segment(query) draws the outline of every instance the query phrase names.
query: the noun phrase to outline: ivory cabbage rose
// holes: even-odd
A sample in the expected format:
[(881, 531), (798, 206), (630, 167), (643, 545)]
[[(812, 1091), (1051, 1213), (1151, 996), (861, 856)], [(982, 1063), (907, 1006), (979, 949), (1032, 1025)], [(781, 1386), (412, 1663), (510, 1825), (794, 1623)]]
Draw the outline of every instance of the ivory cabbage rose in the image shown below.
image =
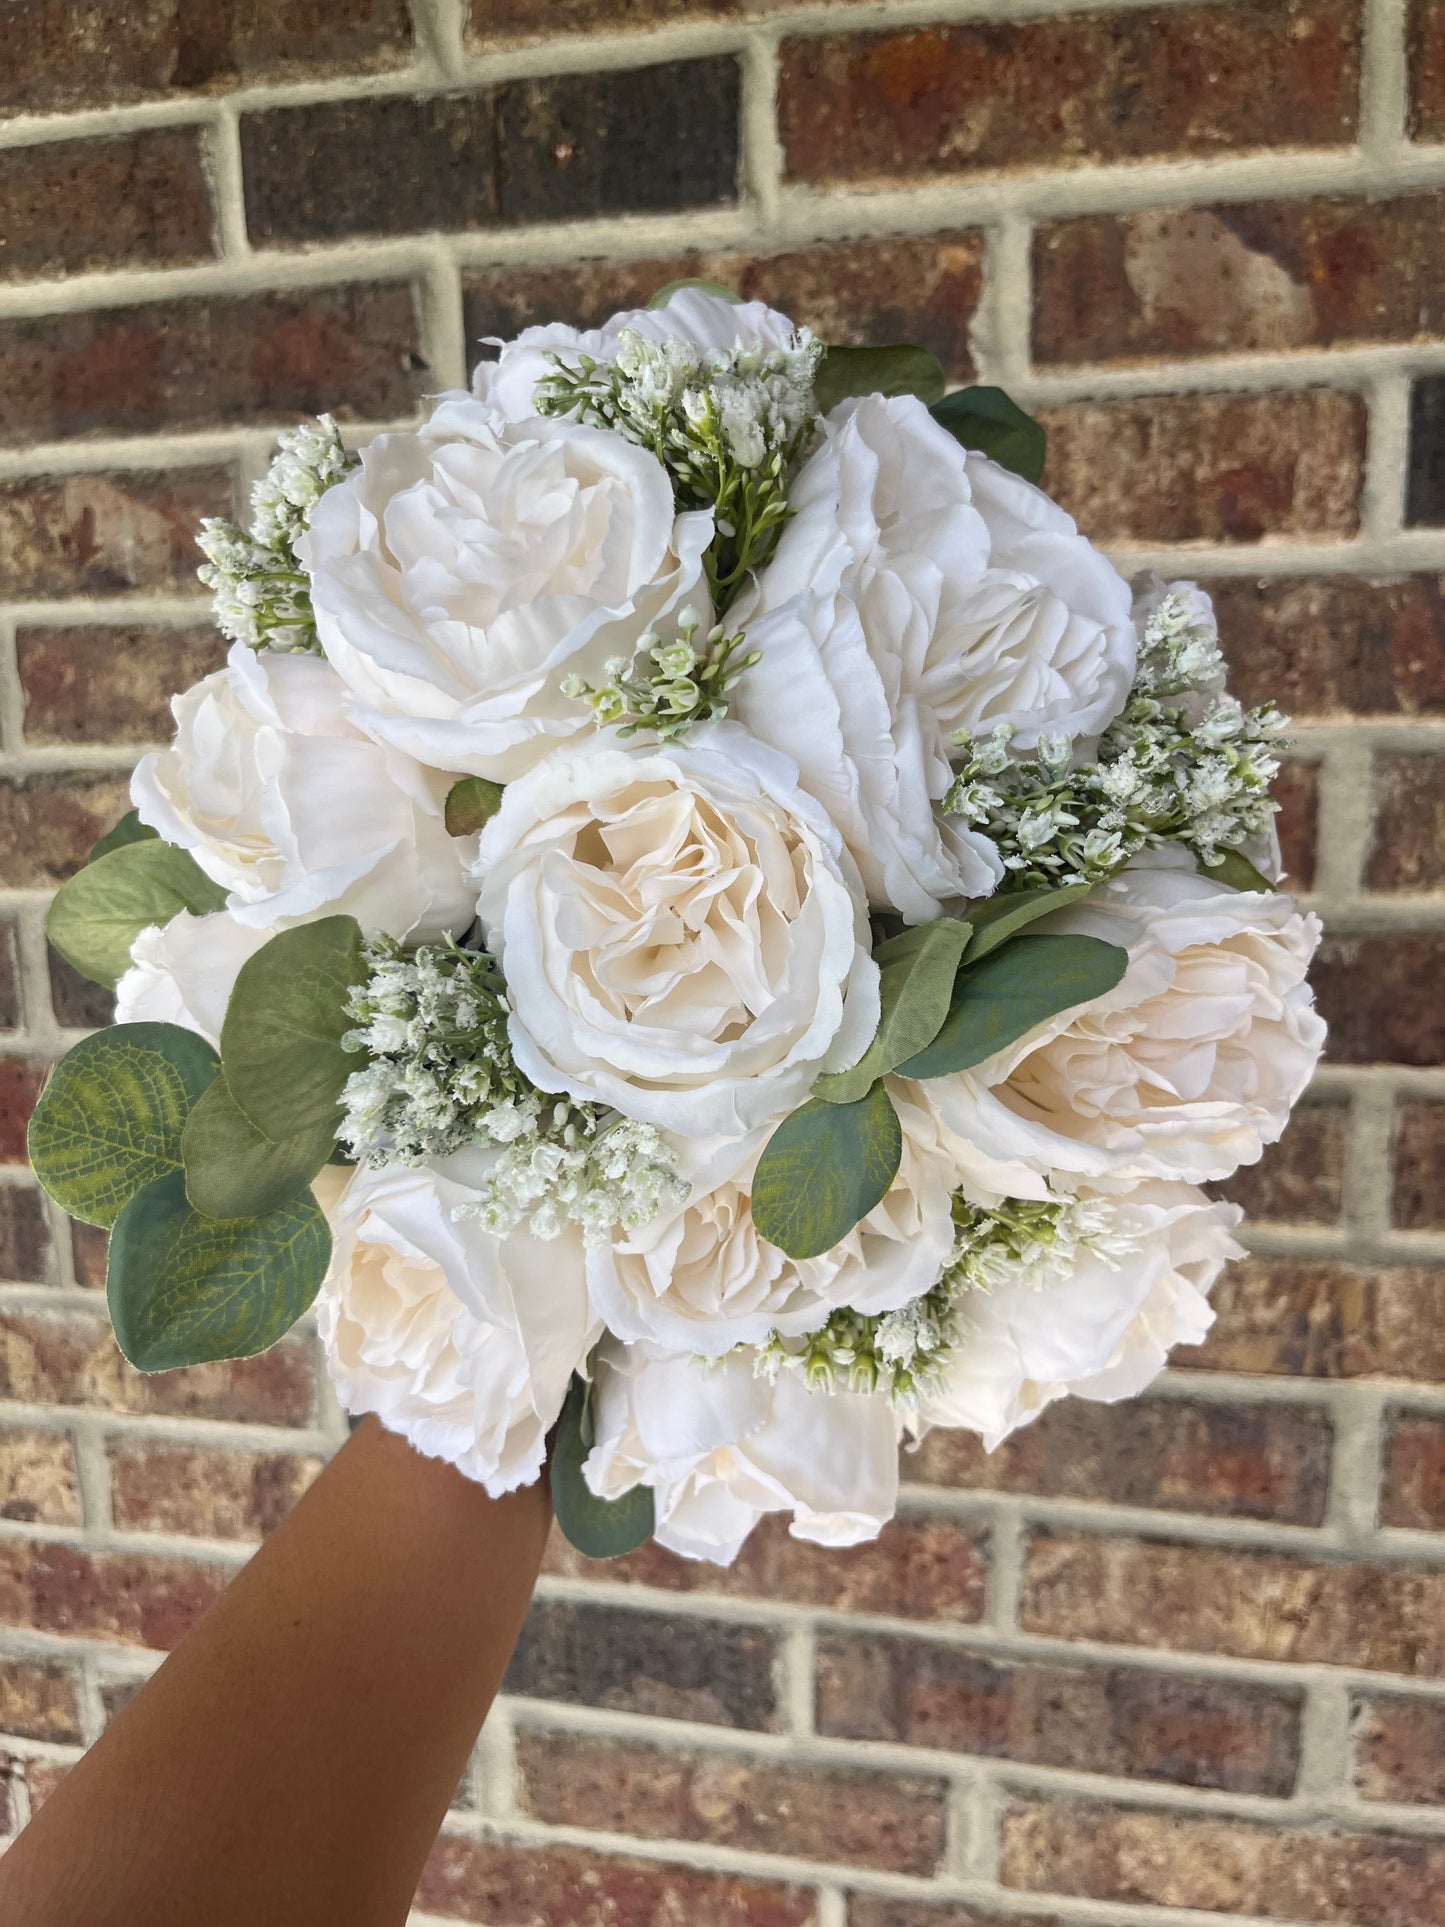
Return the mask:
[(271, 933), (240, 923), (225, 910), (198, 916), (184, 910), (164, 925), (151, 926), (141, 932), (131, 948), (132, 964), (117, 982), (115, 1022), (158, 1021), (189, 1028), (217, 1046), (230, 995), (242, 966), (270, 939)]
[(330, 1211), (335, 1241), (332, 1263), (316, 1305), (330, 1375), (342, 1404), (353, 1414), (372, 1412), (424, 1454), (450, 1461), (495, 1497), (535, 1479), (544, 1464), (546, 1435), (558, 1417), (573, 1371), (581, 1367), (599, 1332), (586, 1297), (580, 1234), (572, 1230), (544, 1244), (523, 1231), (498, 1240), (454, 1212), (475, 1199), (496, 1152), (471, 1149), (430, 1168), (359, 1167)]
[(879, 1016), (878, 978), (859, 880), (833, 825), (797, 787), (794, 766), (729, 723), (696, 730), (681, 743), (629, 749), (602, 735), (556, 754), (506, 789), (500, 809), (483, 831), (477, 865), (484, 933), (507, 978), (512, 1011), (509, 1028), (515, 1062), (536, 1084), (690, 1137), (739, 1136), (801, 1103), (817, 1074), (854, 1063), (872, 1038)]
[(172, 748), (143, 757), (133, 776), (131, 793), (140, 817), (168, 842), (189, 850), (205, 873), (230, 892), (228, 909), (237, 922), (269, 932), (326, 914), (351, 913), (366, 927), (398, 937), (447, 935), (465, 928), (473, 914), (462, 860), (467, 847), (446, 833), (443, 810), (449, 780), (365, 736), (349, 721), (343, 685), (327, 663), (313, 656), (253, 652), (238, 642), (224, 667), (173, 700), (177, 730)]
[(897, 1507), (899, 1422), (883, 1396), (842, 1391), (814, 1397), (797, 1374), (783, 1373), (773, 1383), (757, 1375), (747, 1352), (711, 1363), (644, 1343), (626, 1347), (606, 1340), (599, 1356), (595, 1397), (596, 1444), (583, 1469), (588, 1485), (601, 1497), (614, 1499), (641, 1483), (654, 1490), (657, 1542), (682, 1556), (728, 1565), (764, 1513), (791, 1512), (790, 1532), (795, 1538), (841, 1548), (876, 1537)]
[(585, 705), (561, 693), (570, 675), (601, 682), (608, 659), (627, 655), (650, 625), (666, 639), (676, 635), (676, 616), (691, 604), (707, 628), (710, 604), (701, 560), (714, 531), (711, 510), (675, 514), (671, 479), (653, 453), (611, 433), (567, 420), (507, 422), (467, 395), (450, 395), (421, 430), (379, 436), (362, 452), (358, 468), (321, 498), (297, 550), (310, 574), (317, 631), (327, 655), (356, 698), (356, 716), (371, 733), (432, 765), (508, 782), (593, 721)]

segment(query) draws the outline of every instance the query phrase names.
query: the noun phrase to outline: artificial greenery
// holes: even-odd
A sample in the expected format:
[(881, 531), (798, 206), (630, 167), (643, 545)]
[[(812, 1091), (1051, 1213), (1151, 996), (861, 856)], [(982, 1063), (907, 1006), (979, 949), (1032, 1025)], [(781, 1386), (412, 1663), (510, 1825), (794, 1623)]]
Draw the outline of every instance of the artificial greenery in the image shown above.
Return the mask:
[(550, 1474), (552, 1500), (557, 1523), (570, 1543), (587, 1557), (598, 1560), (621, 1556), (634, 1550), (651, 1538), (656, 1523), (652, 1488), (638, 1484), (615, 1502), (599, 1498), (588, 1485), (581, 1469), (595, 1442), (591, 1410), (591, 1384), (575, 1373), (561, 1413), (553, 1445)]

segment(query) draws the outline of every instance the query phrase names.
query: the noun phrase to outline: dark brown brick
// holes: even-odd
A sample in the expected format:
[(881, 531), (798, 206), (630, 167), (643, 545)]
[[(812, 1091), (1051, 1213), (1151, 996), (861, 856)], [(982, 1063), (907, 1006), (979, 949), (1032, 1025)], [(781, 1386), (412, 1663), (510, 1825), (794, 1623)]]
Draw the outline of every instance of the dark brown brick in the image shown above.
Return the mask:
[(1367, 888), (1385, 892), (1430, 892), (1445, 886), (1445, 757), (1391, 751), (1377, 756), (1374, 771), (1375, 807), (1372, 839), (1366, 862)]
[(1201, 1367), (1229, 1372), (1348, 1379), (1377, 1375), (1429, 1382), (1445, 1382), (1445, 1267), (1407, 1266), (1368, 1268), (1295, 1259), (1252, 1260), (1229, 1268), (1211, 1294), (1217, 1320), (1202, 1348), (1179, 1348), (1170, 1358), (1175, 1368)]
[(103, 1230), (74, 1221), (70, 1227), (74, 1270), (77, 1284), (85, 1289), (103, 1290), (105, 1286), (108, 1251), (108, 1236)]
[(1372, 1693), (1352, 1695), (1355, 1789), (1362, 1799), (1431, 1805), (1445, 1805), (1445, 1702)]
[(1249, 1821), (1061, 1802), (1016, 1802), (1004, 1816), (1001, 1879), (1010, 1888), (1121, 1903), (1132, 1902), (1351, 1927), (1435, 1927), (1445, 1886), (1445, 1844), (1434, 1839), (1299, 1828), (1271, 1828)]
[(1049, 1637), (1227, 1655), (1245, 1659), (1329, 1664), (1430, 1677), (1445, 1675), (1445, 1570), (1396, 1564), (1338, 1563), (1281, 1553), (1099, 1536), (1037, 1533), (1026, 1550), (1019, 1622), (1026, 1631)]
[(221, 1569), (174, 1559), (88, 1553), (67, 1545), (41, 1545), (8, 1540), (0, 1543), (0, 1617), (8, 1624), (51, 1634), (72, 1634), (162, 1650), (171, 1650), (222, 1592), (230, 1574)]
[(1342, 1207), (1348, 1107), (1330, 1102), (1305, 1101), (1295, 1110), (1281, 1139), (1266, 1150), (1257, 1164), (1240, 1168), (1229, 1180), (1207, 1187), (1211, 1193), (1240, 1204), (1250, 1221), (1326, 1225), (1337, 1223)]
[(1405, 523), (1411, 527), (1439, 527), (1445, 524), (1445, 376), (1421, 376), (1411, 385), (1406, 486)]
[(468, 0), (467, 40), (474, 45), (491, 45), (501, 41), (547, 38), (564, 33), (608, 32), (651, 27), (681, 19), (718, 19), (773, 11), (787, 0), (559, 0), (540, 15), (532, 0)]
[(1214, 600), (1232, 689), (1246, 704), (1275, 699), (1283, 710), (1299, 719), (1354, 714), (1427, 715), (1445, 712), (1445, 586), (1439, 577), (1420, 576), (1380, 580), (1341, 576), (1216, 579), (1205, 584)]
[(203, 260), (211, 256), (211, 208), (195, 130), (157, 128), (104, 139), (60, 142), (11, 149), (0, 153), (0, 280), (43, 279), (96, 268), (166, 266)]
[(83, 1738), (78, 1681), (71, 1668), (34, 1661), (8, 1659), (0, 1661), (0, 1730), (9, 1735), (58, 1744), (78, 1744)]
[(141, 98), (196, 91), (221, 91), (241, 84), (397, 66), (408, 58), (411, 38), (407, 10), (398, 0), (247, 0), (243, 6), (215, 6), (208, 0), (0, 0), (0, 33), (7, 55), (0, 73), (0, 114), (101, 106)]
[(764, 1629), (599, 1606), (539, 1600), (531, 1609), (502, 1690), (524, 1697), (764, 1730), (775, 1727), (774, 1637)]
[(1274, 795), (1280, 806), (1275, 821), (1286, 879), (1293, 891), (1307, 892), (1313, 888), (1316, 878), (1318, 849), (1320, 772), (1318, 764), (1291, 757), (1283, 763), (1274, 787)]
[(186, 1447), (113, 1441), (108, 1450), (114, 1522), (122, 1528), (228, 1540), (255, 1540), (275, 1529), (320, 1470), (321, 1461), (298, 1455)]
[(1410, 0), (1408, 45), (1410, 82), (1409, 130), (1414, 139), (1437, 140), (1445, 135), (1445, 4), (1440, 0)]
[(944, 1847), (944, 1786), (937, 1780), (759, 1762), (716, 1753), (687, 1753), (578, 1735), (523, 1730), (516, 1741), (520, 1807), (525, 1815), (545, 1823), (654, 1839), (701, 1841), (709, 1846), (788, 1855), (920, 1876), (936, 1872)]
[(14, 445), (108, 431), (129, 433), (210, 427), (233, 422), (283, 422), (324, 409), (351, 421), (410, 415), (432, 382), (422, 356), (416, 302), (409, 286), (385, 283), (293, 293), (187, 300), (0, 322), (0, 438)]
[(50, 1234), (40, 1193), (28, 1186), (7, 1185), (0, 1189), (0, 1282), (45, 1283), (49, 1277)]
[(17, 931), (14, 922), (0, 920), (0, 1028), (15, 1029), (21, 1025), (23, 1017), (23, 1001), (21, 996)]
[(1439, 992), (1445, 969), (1445, 936), (1435, 933), (1393, 933), (1353, 937), (1327, 936), (1314, 961), (1311, 972), (1318, 1008), (1329, 1024), (1326, 1060), (1346, 1064), (1383, 1062), (1430, 1067), (1445, 1060), (1445, 1003)]
[(199, 469), (168, 474), (140, 472), (79, 475), (0, 484), (0, 581), (7, 595), (36, 598), (79, 595), (163, 594), (192, 589), (200, 555), (193, 536), (202, 517), (233, 512), (234, 482), (225, 470)]
[(0, 883), (10, 887), (52, 888), (82, 867), (94, 842), (112, 826), (128, 807), (128, 780), (124, 775), (96, 774), (46, 775), (0, 783)]
[(1360, 13), (1352, 0), (1241, 0), (1227, 9), (1188, 6), (785, 41), (782, 56), (780, 123), (789, 177), (818, 183), (935, 177), (941, 173), (1222, 154), (1246, 149), (1339, 145), (1352, 139), (1357, 121)]
[(1393, 1220), (1399, 1228), (1409, 1230), (1445, 1229), (1445, 1186), (1441, 1180), (1445, 1167), (1445, 1102), (1422, 1100), (1401, 1100), (1396, 1105), (1393, 1140)]
[(1348, 536), (1357, 530), (1366, 430), (1365, 408), (1358, 395), (1316, 389), (1292, 394), (1167, 396), (1078, 403), (1039, 411), (1050, 438), (1044, 485), (1077, 519), (1090, 538), (1100, 543), (1257, 542), (1269, 537)]
[(55, 1525), (80, 1525), (82, 1512), (72, 1441), (67, 1433), (40, 1429), (0, 1429), (0, 1518), (19, 1522)]
[(26, 1135), (29, 1119), (44, 1082), (48, 1067), (42, 1063), (16, 1056), (0, 1055), (0, 1163), (26, 1164)]
[(1386, 1438), (1380, 1513), (1382, 1525), (1445, 1532), (1445, 1419), (1421, 1414), (1399, 1413), (1392, 1416)]
[(25, 738), (31, 744), (155, 743), (168, 740), (172, 731), (170, 699), (224, 663), (225, 643), (212, 628), (118, 627), (22, 628), (17, 635), (18, 668), (25, 701)]
[(83, 977), (48, 945), (47, 958), (52, 1008), (57, 1022), (66, 1028), (98, 1029), (114, 1020), (115, 1000), (114, 992)]
[(1072, 1398), (1057, 1403), (988, 1454), (975, 1433), (935, 1428), (903, 1461), (904, 1479), (951, 1489), (980, 1490), (1315, 1525), (1324, 1519), (1333, 1431), (1325, 1412), (1275, 1405), (1231, 1405), (1158, 1399), (1108, 1406)]

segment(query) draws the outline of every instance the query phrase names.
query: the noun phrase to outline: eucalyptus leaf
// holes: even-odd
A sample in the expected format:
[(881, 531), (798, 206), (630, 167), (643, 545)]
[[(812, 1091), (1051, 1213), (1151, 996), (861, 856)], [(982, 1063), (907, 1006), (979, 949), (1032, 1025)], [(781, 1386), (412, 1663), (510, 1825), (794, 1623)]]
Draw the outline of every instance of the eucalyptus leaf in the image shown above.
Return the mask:
[(129, 1363), (148, 1373), (263, 1352), (280, 1339), (316, 1298), (329, 1261), (331, 1241), (325, 1217), (309, 1195), (255, 1219), (219, 1221), (201, 1216), (187, 1200), (184, 1174), (178, 1171), (154, 1181), (130, 1200), (114, 1226), (109, 1247), (107, 1298), (117, 1342)]
[(1238, 850), (1227, 849), (1220, 852), (1216, 861), (1210, 863), (1200, 862), (1201, 873), (1209, 879), (1221, 882), (1231, 889), (1242, 892), (1273, 893), (1276, 887)]
[(202, 915), (223, 908), (227, 893), (207, 876), (188, 853), (152, 838), (129, 841), (97, 857), (62, 885), (51, 903), (45, 929), (54, 949), (84, 977), (111, 988), (129, 966), (131, 947), (142, 930), (153, 925), (164, 925), (183, 910)]
[(159, 840), (157, 831), (141, 822), (137, 811), (133, 809), (124, 814), (112, 828), (94, 844), (86, 861), (92, 863), (113, 850), (139, 842)]
[(926, 404), (935, 404), (945, 395), (946, 379), (937, 357), (927, 350), (909, 343), (874, 347), (827, 347), (818, 368), (815, 383), (815, 401), (819, 413), (826, 414), (848, 397), (876, 394), (887, 396), (915, 395)]
[(1126, 950), (1093, 937), (1074, 935), (1022, 935), (986, 955), (977, 965), (966, 962), (957, 975), (952, 1009), (935, 1039), (919, 1055), (897, 1067), (902, 1077), (934, 1078), (978, 1065), (1060, 1012), (1094, 1000), (1111, 990), (1122, 979), (1128, 960)]
[(881, 1078), (862, 1099), (850, 1104), (833, 1104), (814, 1097), (782, 1121), (765, 1146), (751, 1182), (752, 1221), (760, 1235), (797, 1260), (816, 1256), (836, 1245), (886, 1195), (901, 1162), (902, 1136), (899, 1120)]
[(739, 305), (742, 298), (736, 292), (706, 278), (694, 277), (681, 277), (666, 284), (656, 291), (647, 304), (649, 309), (657, 309), (665, 305), (675, 293), (683, 289), (694, 288), (723, 299), (734, 305)]
[(342, 1048), (341, 1039), (354, 1025), (346, 1010), (349, 993), (367, 977), (360, 927), (350, 916), (334, 916), (279, 933), (243, 965), (233, 989), (222, 1028), (221, 1049), (228, 1089), (239, 1107), (262, 1134), (278, 1144), (289, 1137), (335, 1130), (342, 1087), (359, 1060)]
[(337, 1149), (333, 1130), (326, 1127), (274, 1141), (262, 1134), (235, 1102), (223, 1075), (217, 1076), (188, 1117), (182, 1136), (181, 1151), (189, 1203), (206, 1218), (229, 1219), (262, 1216), (301, 1195)]
[(134, 1195), (155, 1180), (180, 1170), (183, 1130), (188, 1114), (215, 1078), (219, 1060), (210, 1045), (193, 1031), (169, 1024), (146, 1022), (115, 1026), (78, 1042), (55, 1067), (35, 1107), (28, 1130), (29, 1159), (41, 1184), (70, 1216), (108, 1229)]
[(1088, 895), (1093, 887), (1089, 882), (1075, 884), (1037, 887), (993, 897), (970, 911), (973, 934), (966, 953), (967, 963), (974, 963), (1012, 937), (1032, 922)]
[(872, 1043), (855, 1067), (818, 1078), (812, 1094), (834, 1104), (850, 1104), (866, 1096), (875, 1081), (924, 1048), (935, 1037), (949, 1011), (955, 975), (972, 931), (969, 923), (943, 917), (908, 930), (882, 944), (874, 953), (880, 968), (880, 1023)]
[(1046, 453), (1046, 431), (1013, 402), (1003, 390), (992, 386), (973, 386), (952, 392), (932, 404), (931, 413), (965, 448), (977, 450), (1032, 483), (1038, 484), (1043, 471)]
[(453, 836), (465, 836), (481, 829), (500, 808), (504, 786), (480, 777), (461, 778), (447, 793), (444, 809), (446, 831)]
[(616, 1501), (601, 1500), (588, 1486), (581, 1470), (592, 1445), (588, 1420), (588, 1386), (580, 1376), (574, 1375), (559, 1421), (551, 1459), (551, 1491), (557, 1523), (570, 1544), (588, 1558), (600, 1560), (619, 1556), (635, 1550), (651, 1537), (656, 1522), (652, 1489), (638, 1485)]

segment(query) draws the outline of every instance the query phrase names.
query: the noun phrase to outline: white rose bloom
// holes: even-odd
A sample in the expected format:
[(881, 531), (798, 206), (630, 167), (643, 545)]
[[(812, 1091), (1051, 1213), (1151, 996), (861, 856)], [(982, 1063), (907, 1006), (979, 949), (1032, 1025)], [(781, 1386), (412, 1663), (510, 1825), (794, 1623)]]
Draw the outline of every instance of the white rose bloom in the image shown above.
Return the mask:
[(371, 733), (432, 765), (509, 782), (567, 738), (594, 726), (587, 705), (561, 692), (572, 674), (600, 684), (610, 657), (629, 657), (644, 630), (675, 635), (677, 614), (692, 604), (707, 628), (711, 609), (701, 560), (712, 536), (712, 511), (675, 514), (671, 479), (653, 454), (611, 432), (564, 420), (509, 423), (466, 395), (445, 397), (424, 429), (380, 436), (362, 451), (358, 468), (324, 495), (297, 550), (309, 572), (318, 634), (327, 655), (356, 697), (358, 719)]
[(198, 916), (184, 910), (164, 926), (151, 926), (141, 932), (131, 948), (132, 963), (116, 985), (116, 1022), (157, 1021), (189, 1028), (217, 1046), (228, 1001), (241, 967), (270, 939), (271, 932), (241, 924), (225, 910)]
[(456, 1221), (455, 1208), (474, 1200), (496, 1153), (476, 1150), (458, 1154), (435, 1169), (359, 1168), (333, 1208), (334, 1253), (318, 1302), (317, 1319), (332, 1380), (343, 1405), (354, 1414), (372, 1412), (424, 1454), (451, 1462), (495, 1497), (534, 1480), (544, 1463), (546, 1435), (559, 1415), (573, 1371), (581, 1367), (599, 1331), (587, 1302), (580, 1235), (572, 1230), (545, 1244), (520, 1231), (498, 1241), (470, 1220)]
[(1128, 948), (1130, 963), (1118, 987), (1091, 1005), (1063, 1012), (975, 1070), (929, 1081), (925, 1089), (945, 1124), (982, 1157), (977, 1169), (964, 1157), (970, 1179), (1015, 1195), (1042, 1197), (1050, 1175), (1178, 1178), (1196, 1184), (1225, 1177), (1278, 1139), (1318, 1060), (1326, 1033), (1305, 977), (1321, 928), (1282, 894), (1234, 893), (1200, 874), (1184, 851), (1166, 849), (1144, 853), (1085, 901), (1038, 923), (1034, 930), (1087, 934)]
[(1173, 1345), (1200, 1342), (1214, 1319), (1207, 1296), (1225, 1263), (1244, 1254), (1231, 1234), (1242, 1214), (1236, 1206), (1211, 1201), (1190, 1185), (1148, 1181), (1115, 1196), (1090, 1195), (1101, 1215), (1100, 1250), (1078, 1246), (1058, 1269), (1020, 1265), (988, 1291), (968, 1292), (959, 1306), (965, 1335), (938, 1378), (923, 1391), (914, 1423), (920, 1432), (935, 1424), (978, 1431), (988, 1451), (1055, 1400), (1070, 1393), (1107, 1402), (1135, 1395), (1159, 1373)]
[(586, 1481), (598, 1495), (612, 1500), (641, 1483), (654, 1489), (657, 1542), (682, 1556), (729, 1565), (752, 1529), (768, 1511), (792, 1512), (791, 1536), (843, 1548), (876, 1537), (896, 1509), (899, 1423), (884, 1397), (843, 1391), (830, 1395), (810, 1394), (798, 1373), (782, 1373), (774, 1383), (756, 1375), (749, 1353), (710, 1363), (645, 1344), (623, 1347), (608, 1341), (600, 1357), (595, 1396), (596, 1446), (585, 1464)]
[(818, 1073), (851, 1066), (871, 1041), (879, 1015), (878, 978), (859, 879), (830, 821), (797, 787), (794, 766), (731, 724), (695, 730), (682, 743), (629, 749), (602, 735), (560, 752), (506, 789), (500, 810), (483, 831), (477, 868), (487, 943), (505, 971), (512, 1008), (510, 1033), (516, 1063), (535, 1084), (690, 1137), (739, 1136), (801, 1103)]
[(314, 656), (254, 652), (238, 642), (223, 668), (173, 699), (177, 733), (172, 748), (145, 756), (134, 771), (131, 794), (142, 821), (193, 855), (201, 870), (230, 892), (229, 912), (240, 923), (268, 931), (329, 914), (351, 913), (366, 927), (393, 935), (436, 936), (465, 928), (473, 913), (462, 860), (471, 847), (446, 834), (443, 811), (449, 781), (365, 736), (347, 718), (344, 687), (326, 662)]
[(903, 1131), (903, 1155), (898, 1174), (884, 1199), (830, 1251), (810, 1260), (794, 1260), (759, 1235), (751, 1219), (750, 1178), (772, 1127), (728, 1142), (674, 1141), (680, 1175), (693, 1186), (688, 1200), (622, 1241), (588, 1251), (588, 1278), (594, 1304), (610, 1331), (624, 1341), (646, 1341), (698, 1355), (718, 1356), (741, 1344), (760, 1345), (773, 1331), (795, 1337), (817, 1329), (840, 1307), (871, 1314), (896, 1309), (932, 1289), (952, 1249), (954, 1165), (943, 1150), (935, 1118), (899, 1084), (895, 1095)]

